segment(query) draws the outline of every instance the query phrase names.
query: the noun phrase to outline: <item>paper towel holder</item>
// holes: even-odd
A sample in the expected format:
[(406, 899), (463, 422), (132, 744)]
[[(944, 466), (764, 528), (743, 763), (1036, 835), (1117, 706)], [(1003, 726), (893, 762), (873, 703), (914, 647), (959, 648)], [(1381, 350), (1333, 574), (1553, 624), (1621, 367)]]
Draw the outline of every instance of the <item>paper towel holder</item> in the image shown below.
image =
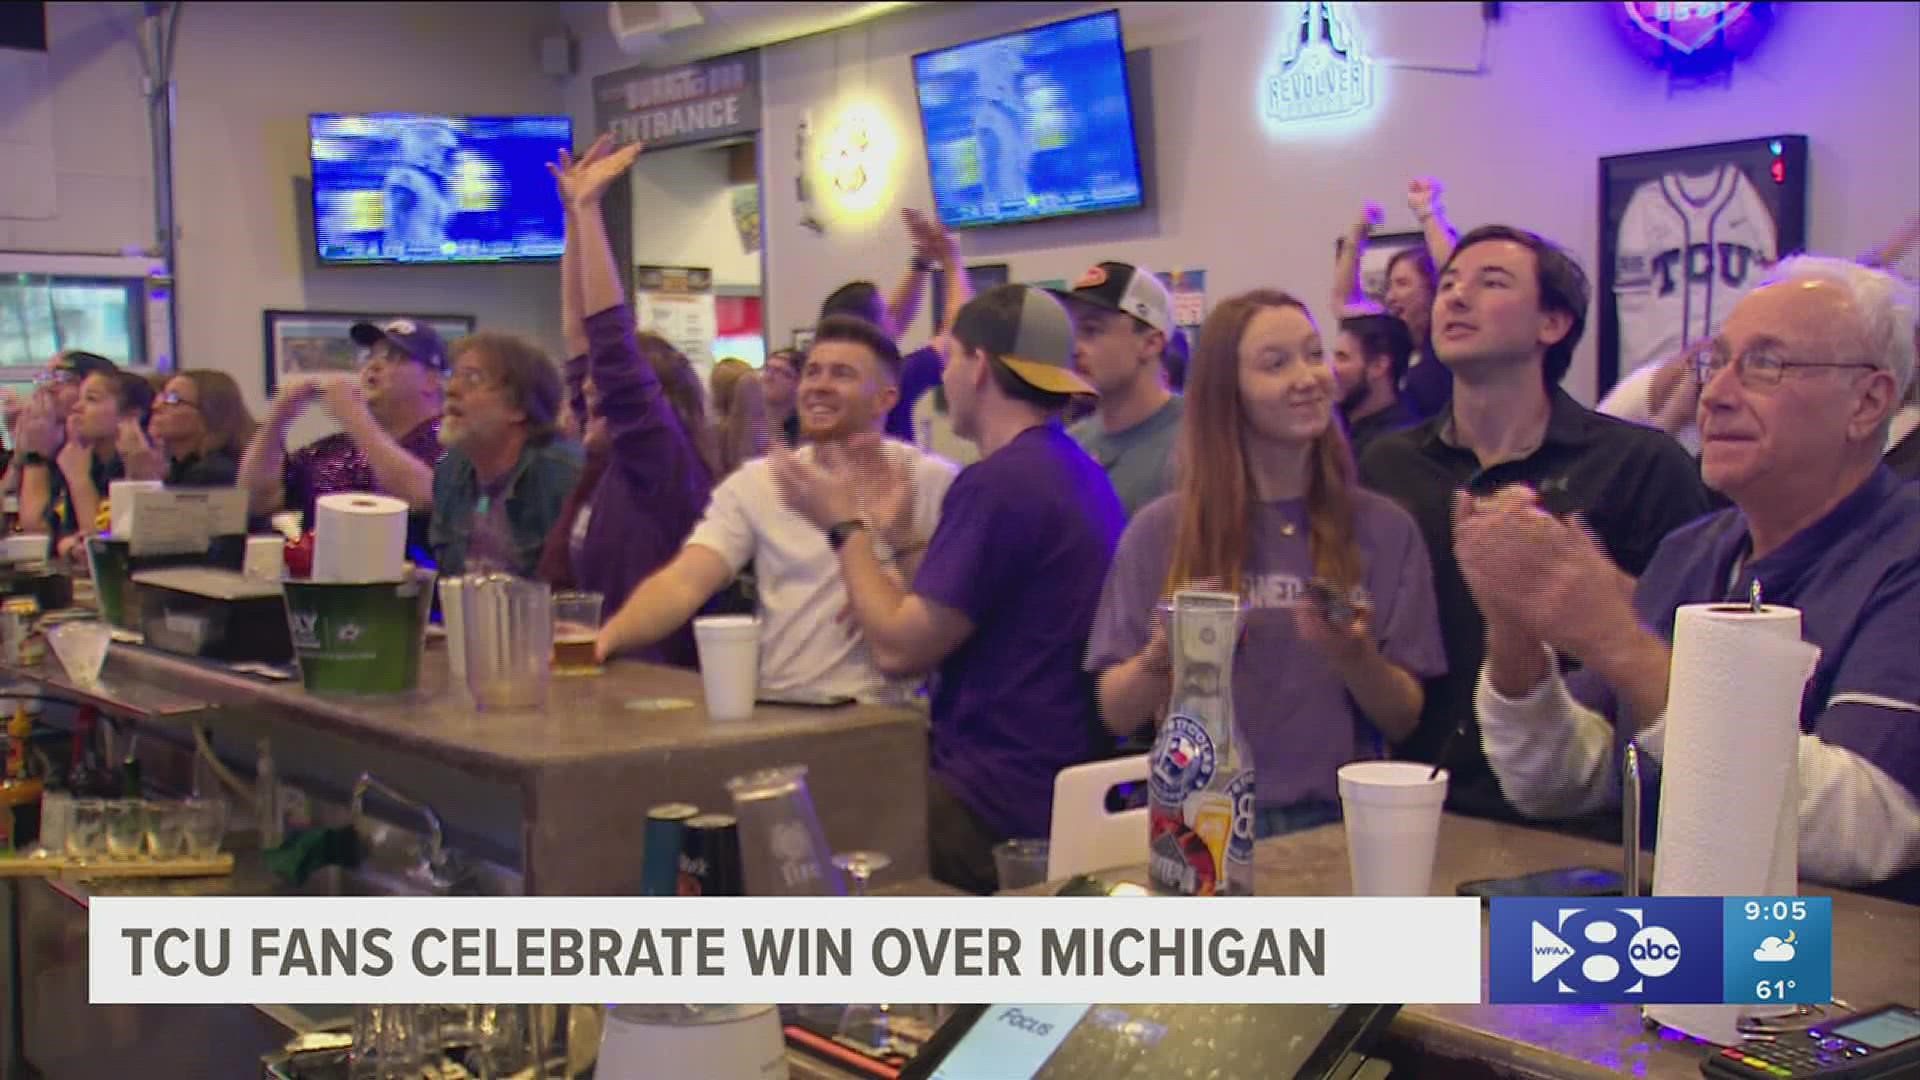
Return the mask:
[(1761, 582), (1756, 578), (1751, 582), (1747, 604), (1731, 602), (1711, 606), (1709, 610), (1716, 614), (1748, 613), (1759, 614), (1764, 611)]

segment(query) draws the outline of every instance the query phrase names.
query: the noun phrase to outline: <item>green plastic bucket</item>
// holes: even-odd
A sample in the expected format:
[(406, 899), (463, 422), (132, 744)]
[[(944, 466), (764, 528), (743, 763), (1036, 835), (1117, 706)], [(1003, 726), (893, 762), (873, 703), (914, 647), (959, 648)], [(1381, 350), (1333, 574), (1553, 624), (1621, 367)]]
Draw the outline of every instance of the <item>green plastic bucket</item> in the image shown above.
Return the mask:
[(284, 581), (289, 628), (304, 686), (308, 691), (321, 694), (364, 695), (405, 693), (417, 688), (436, 574), (416, 568), (407, 581), (379, 583), (321, 583), (290, 579)]

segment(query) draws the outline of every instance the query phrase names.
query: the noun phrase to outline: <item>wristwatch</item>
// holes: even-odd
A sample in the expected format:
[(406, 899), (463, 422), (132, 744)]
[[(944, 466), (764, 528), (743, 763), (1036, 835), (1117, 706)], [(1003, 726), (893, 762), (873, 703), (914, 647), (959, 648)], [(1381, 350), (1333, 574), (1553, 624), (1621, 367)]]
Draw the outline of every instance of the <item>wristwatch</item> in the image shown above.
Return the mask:
[(857, 519), (850, 519), (835, 523), (827, 528), (826, 533), (828, 542), (831, 549), (837, 553), (847, 539), (856, 531), (867, 528), (866, 523)]
[(22, 456), (22, 465), (50, 465), (51, 461), (46, 455), (37, 451), (27, 451)]

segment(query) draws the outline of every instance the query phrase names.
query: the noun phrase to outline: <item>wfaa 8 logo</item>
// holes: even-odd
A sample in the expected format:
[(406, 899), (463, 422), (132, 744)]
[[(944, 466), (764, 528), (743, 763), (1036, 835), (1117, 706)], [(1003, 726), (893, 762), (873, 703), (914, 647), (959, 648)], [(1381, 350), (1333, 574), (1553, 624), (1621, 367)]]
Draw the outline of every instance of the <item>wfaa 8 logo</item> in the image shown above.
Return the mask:
[(1490, 1001), (1497, 1003), (1624, 1003), (1647, 1004), (1714, 1003), (1722, 1001), (1722, 904), (1717, 898), (1663, 897), (1634, 899), (1493, 899), (1490, 917)]

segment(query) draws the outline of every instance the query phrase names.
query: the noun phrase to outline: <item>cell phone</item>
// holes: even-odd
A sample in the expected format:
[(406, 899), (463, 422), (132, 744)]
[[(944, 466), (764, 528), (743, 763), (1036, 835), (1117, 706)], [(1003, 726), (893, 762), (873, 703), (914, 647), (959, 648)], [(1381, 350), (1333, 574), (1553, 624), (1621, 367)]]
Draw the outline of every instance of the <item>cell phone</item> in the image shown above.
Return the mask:
[(1539, 872), (1513, 877), (1475, 880), (1460, 884), (1456, 891), (1460, 896), (1476, 896), (1486, 899), (1497, 897), (1603, 897), (1624, 895), (1624, 877), (1619, 872), (1588, 866), (1580, 866)]
[(1795, 1080), (1889, 1080), (1920, 1075), (1920, 1011), (1902, 1005), (1890, 1005), (1822, 1022), (1802, 1033), (1781, 1034), (1771, 1043), (1752, 1042), (1723, 1050), (1702, 1060), (1701, 1071), (1705, 1077), (1732, 1080), (1784, 1077)]
[(765, 704), (810, 707), (836, 707), (855, 703), (855, 698), (846, 695), (806, 690), (794, 690), (775, 692), (762, 690), (757, 695), (757, 702)]
[(1346, 630), (1359, 618), (1364, 597), (1359, 589), (1344, 589), (1326, 579), (1314, 578), (1308, 582), (1305, 588), (1309, 598), (1324, 621), (1335, 629)]

